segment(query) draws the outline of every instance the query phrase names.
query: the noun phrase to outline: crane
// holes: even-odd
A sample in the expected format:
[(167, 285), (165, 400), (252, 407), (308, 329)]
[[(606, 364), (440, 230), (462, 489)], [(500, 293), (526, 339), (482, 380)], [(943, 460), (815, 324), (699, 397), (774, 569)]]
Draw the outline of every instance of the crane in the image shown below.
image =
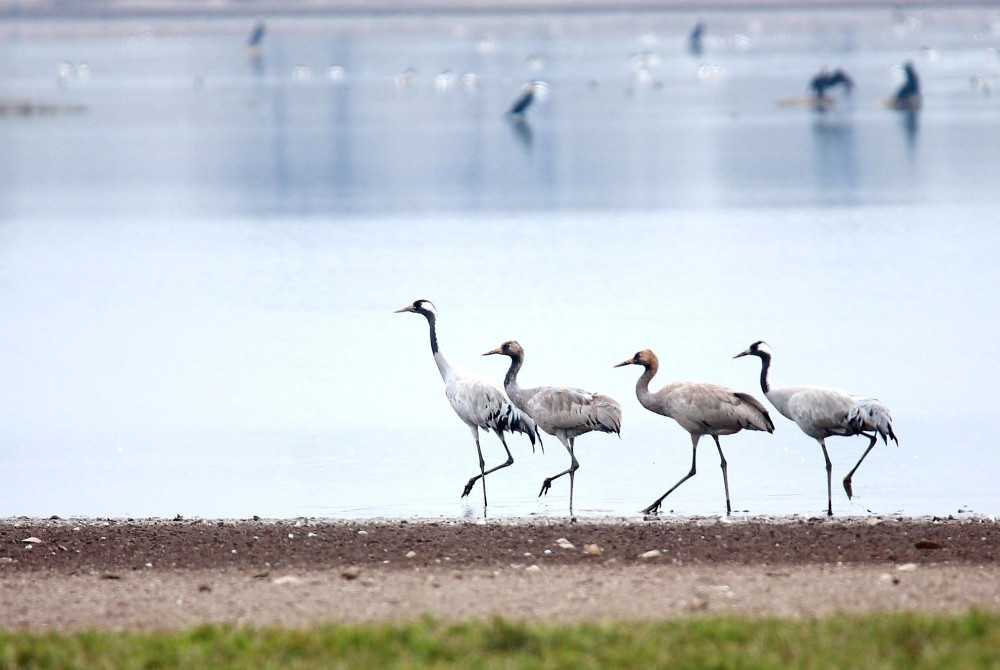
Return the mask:
[(827, 473), (828, 505), (827, 514), (832, 517), (832, 466), (825, 442), (826, 437), (862, 435), (870, 439), (869, 445), (857, 463), (844, 478), (843, 485), (849, 499), (853, 497), (852, 476), (875, 445), (879, 436), (887, 445), (890, 438), (898, 445), (898, 440), (893, 430), (891, 416), (887, 407), (875, 398), (860, 398), (843, 390), (814, 386), (800, 386), (772, 389), (769, 382), (769, 371), (772, 355), (769, 346), (763, 341), (757, 341), (733, 358), (750, 355), (758, 357), (762, 363), (760, 380), (762, 392), (780, 413), (797, 424), (803, 432), (818, 441), (823, 451)]
[[(429, 325), (431, 349), (436, 364), (445, 384), (445, 393), (452, 407), (461, 420), (469, 427), (475, 440), (479, 459), (480, 473), (469, 479), (462, 493), (463, 498), (468, 496), (477, 481), (482, 478), (484, 507), (487, 507), (486, 475), (513, 464), (513, 457), (504, 437), (505, 432), (519, 432), (528, 435), (534, 452), (536, 435), (541, 447), (541, 437), (533, 420), (511, 402), (499, 385), (487, 378), (454, 366), (439, 349), (436, 331), (437, 311), (432, 301), (420, 299), (396, 311), (396, 313), (416, 313), (425, 317)], [(507, 460), (496, 467), (486, 470), (479, 438), (479, 429), (494, 431), (499, 438), (507, 454)]]
[(546, 432), (557, 437), (571, 456), (571, 465), (567, 470), (546, 478), (543, 482), (539, 496), (546, 494), (550, 489), (552, 481), (566, 474), (570, 474), (570, 512), (572, 516), (575, 471), (580, 467), (574, 452), (575, 437), (593, 431), (620, 434), (622, 412), (619, 404), (610, 397), (573, 388), (549, 386), (523, 389), (518, 385), (517, 376), (524, 359), (524, 350), (518, 342), (511, 340), (482, 355), (500, 354), (510, 357), (511, 363), (505, 378), (504, 387), (512, 402), (535, 421), (536, 425)]
[(646, 514), (656, 514), (663, 500), (683, 483), (696, 474), (696, 451), (700, 438), (705, 435), (712, 435), (719, 452), (726, 496), (727, 515), (731, 514), (731, 507), (727, 473), (727, 464), (718, 436), (734, 434), (744, 429), (773, 432), (774, 426), (767, 411), (759, 401), (749, 394), (737, 392), (725, 387), (707, 383), (684, 381), (672, 383), (653, 393), (649, 391), (649, 383), (657, 373), (659, 365), (658, 357), (650, 349), (645, 349), (615, 366), (638, 365), (645, 369), (636, 384), (636, 395), (641, 405), (650, 411), (673, 419), (690, 434), (692, 443), (692, 463), (690, 471), (664, 494), (642, 511)]

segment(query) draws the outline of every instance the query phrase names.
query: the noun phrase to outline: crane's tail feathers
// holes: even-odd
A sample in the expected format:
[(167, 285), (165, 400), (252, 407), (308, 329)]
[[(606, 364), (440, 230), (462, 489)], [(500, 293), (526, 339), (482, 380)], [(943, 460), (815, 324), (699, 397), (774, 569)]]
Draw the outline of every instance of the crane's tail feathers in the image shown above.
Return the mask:
[(620, 432), (622, 420), (622, 411), (620, 405), (614, 400), (608, 397), (600, 395), (595, 395), (594, 398), (595, 403), (594, 412), (591, 416), (594, 422), (593, 429), (599, 430), (603, 432), (614, 433), (620, 436)]
[(872, 398), (861, 399), (849, 412), (847, 418), (849, 425), (860, 431), (865, 430), (876, 431), (887, 445), (890, 438), (898, 445), (898, 440), (893, 430), (891, 414), (886, 406), (876, 399)]
[(544, 448), (541, 444), (541, 433), (533, 420), (528, 415), (517, 408), (508, 402), (497, 418), (497, 427), (499, 431), (518, 432), (523, 433), (528, 436), (534, 451), (536, 436), (544, 454)]
[(741, 392), (734, 392), (737, 397), (755, 410), (757, 415), (752, 416), (750, 420), (742, 427), (752, 430), (764, 430), (769, 433), (773, 433), (775, 426), (767, 410), (760, 401), (753, 396), (749, 394)]

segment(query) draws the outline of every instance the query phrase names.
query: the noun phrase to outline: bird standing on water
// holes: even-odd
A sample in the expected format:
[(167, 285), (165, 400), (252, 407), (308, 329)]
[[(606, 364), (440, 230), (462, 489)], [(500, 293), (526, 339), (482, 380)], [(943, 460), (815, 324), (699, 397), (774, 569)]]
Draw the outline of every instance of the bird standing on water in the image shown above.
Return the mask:
[[(472, 477), (465, 486), (462, 498), (470, 493), (477, 480), (482, 479), (484, 508), (487, 504), (486, 485), (486, 475), (513, 464), (513, 457), (505, 441), (504, 432), (520, 432), (528, 435), (534, 449), (536, 434), (542, 444), (535, 422), (526, 414), (513, 405), (500, 387), (490, 379), (453, 366), (439, 349), (436, 332), (436, 309), (430, 301), (421, 299), (396, 311), (396, 313), (411, 312), (424, 316), (429, 323), (431, 350), (436, 364), (445, 384), (446, 396), (457, 415), (470, 429), (475, 440), (479, 458), (480, 474)], [(479, 428), (486, 430), (493, 430), (499, 438), (507, 454), (507, 461), (487, 471), (480, 444)]]
[(523, 117), (528, 108), (533, 104), (536, 96), (536, 89), (540, 86), (539, 82), (531, 81), (525, 85), (520, 95), (512, 104), (507, 113), (508, 117), (517, 118)]
[(636, 394), (640, 404), (650, 411), (673, 419), (690, 434), (692, 442), (692, 462), (691, 471), (643, 511), (647, 514), (655, 514), (665, 498), (687, 480), (696, 474), (696, 451), (700, 438), (705, 435), (712, 435), (719, 452), (726, 496), (727, 515), (731, 514), (731, 508), (727, 472), (727, 464), (718, 436), (734, 434), (744, 429), (773, 432), (774, 426), (767, 411), (759, 401), (751, 395), (713, 384), (684, 381), (672, 383), (653, 393), (649, 391), (649, 383), (657, 373), (659, 364), (656, 356), (650, 349), (645, 349), (615, 366), (638, 365), (645, 369), (636, 384)]
[(817, 111), (825, 111), (828, 105), (832, 104), (833, 100), (826, 95), (826, 90), (840, 84), (844, 87), (846, 94), (850, 94), (854, 87), (854, 82), (849, 75), (841, 69), (837, 69), (831, 72), (824, 66), (819, 73), (812, 78), (810, 82), (810, 88), (813, 92)]
[(524, 359), (524, 350), (517, 341), (507, 341), (497, 348), (482, 355), (500, 354), (510, 357), (511, 363), (505, 378), (504, 387), (511, 400), (517, 407), (530, 416), (542, 430), (557, 437), (571, 456), (571, 464), (568, 469), (544, 480), (539, 496), (547, 493), (551, 486), (552, 481), (566, 474), (570, 474), (570, 514), (572, 514), (575, 471), (580, 467), (574, 453), (574, 443), (577, 436), (593, 431), (620, 434), (621, 418), (621, 407), (615, 400), (607, 396), (573, 388), (549, 386), (523, 389), (518, 385), (517, 376)]
[(903, 66), (903, 72), (905, 79), (904, 83), (892, 98), (892, 108), (905, 111), (914, 111), (920, 108), (922, 99), (919, 80), (912, 62), (907, 61)]
[(772, 356), (768, 345), (762, 341), (758, 341), (733, 358), (751, 355), (760, 358), (762, 365), (760, 380), (763, 393), (780, 413), (797, 424), (803, 432), (818, 441), (822, 449), (826, 466), (828, 489), (828, 515), (832, 516), (832, 466), (825, 443), (826, 437), (862, 435), (870, 439), (869, 445), (857, 463), (844, 478), (843, 483), (848, 498), (853, 497), (852, 477), (864, 459), (875, 445), (879, 435), (886, 444), (890, 438), (899, 443), (893, 431), (891, 415), (887, 407), (875, 398), (860, 398), (842, 390), (813, 386), (800, 386), (772, 389), (769, 382), (769, 370)]

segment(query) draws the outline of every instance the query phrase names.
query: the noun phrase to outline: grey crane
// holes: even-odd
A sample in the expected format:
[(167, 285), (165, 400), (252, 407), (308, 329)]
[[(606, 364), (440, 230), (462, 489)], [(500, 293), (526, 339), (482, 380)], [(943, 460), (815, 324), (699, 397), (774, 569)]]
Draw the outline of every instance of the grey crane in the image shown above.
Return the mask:
[(510, 357), (511, 363), (505, 378), (504, 387), (512, 402), (535, 421), (538, 427), (559, 439), (571, 457), (571, 465), (567, 470), (546, 478), (543, 482), (539, 496), (546, 494), (550, 489), (552, 481), (566, 474), (570, 474), (570, 512), (572, 516), (575, 471), (580, 467), (574, 452), (575, 437), (593, 431), (620, 434), (622, 412), (619, 404), (610, 397), (573, 388), (549, 386), (523, 389), (518, 385), (517, 376), (524, 359), (524, 350), (517, 341), (507, 341), (497, 348), (482, 355), (500, 354)]
[(751, 395), (713, 384), (685, 381), (671, 383), (654, 393), (649, 391), (649, 384), (658, 371), (659, 363), (657, 356), (650, 349), (645, 349), (615, 366), (638, 365), (645, 369), (636, 384), (636, 395), (641, 405), (650, 411), (673, 419), (690, 434), (692, 443), (692, 463), (690, 471), (664, 494), (642, 511), (647, 514), (656, 514), (665, 498), (687, 480), (696, 474), (696, 453), (700, 437), (711, 434), (719, 452), (726, 496), (727, 515), (731, 514), (731, 508), (726, 461), (718, 436), (734, 434), (743, 429), (773, 432), (774, 426), (767, 411), (759, 401)]
[[(512, 403), (498, 384), (488, 378), (452, 365), (439, 348), (436, 331), (437, 311), (429, 300), (419, 299), (395, 313), (411, 312), (425, 316), (429, 325), (431, 349), (436, 364), (445, 384), (445, 393), (452, 407), (461, 420), (469, 427), (474, 437), (479, 458), (480, 473), (468, 480), (461, 497), (468, 496), (476, 482), (482, 478), (484, 507), (487, 506), (486, 475), (513, 464), (513, 457), (504, 439), (504, 432), (519, 432), (528, 435), (534, 452), (536, 435), (541, 446), (541, 439), (534, 421)], [(479, 429), (494, 431), (499, 438), (507, 454), (507, 460), (496, 467), (486, 470), (479, 438)]]
[(772, 355), (769, 346), (764, 341), (758, 341), (733, 358), (751, 355), (760, 358), (762, 365), (760, 380), (763, 393), (780, 413), (797, 424), (804, 433), (817, 440), (822, 448), (827, 472), (828, 504), (827, 514), (832, 516), (832, 465), (825, 443), (826, 437), (862, 435), (870, 439), (869, 445), (857, 463), (844, 478), (843, 485), (849, 499), (853, 497), (852, 476), (875, 445), (880, 435), (886, 445), (891, 438), (898, 446), (898, 440), (893, 431), (891, 415), (887, 407), (875, 398), (860, 398), (843, 390), (814, 386), (798, 386), (775, 389), (771, 388), (769, 381), (769, 371)]

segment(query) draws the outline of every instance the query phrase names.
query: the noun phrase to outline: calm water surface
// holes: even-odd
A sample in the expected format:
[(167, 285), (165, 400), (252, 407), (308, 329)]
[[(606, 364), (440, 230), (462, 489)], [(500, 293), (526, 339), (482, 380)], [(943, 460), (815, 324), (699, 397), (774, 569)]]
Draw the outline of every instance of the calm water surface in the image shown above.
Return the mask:
[[(0, 120), (0, 516), (481, 517), (481, 491), (462, 502), (458, 495), (478, 464), (470, 434), (449, 408), (429, 350), (424, 319), (392, 311), (421, 297), (436, 301), (442, 350), (455, 362), (501, 379), (507, 360), (479, 355), (514, 337), (527, 349), (521, 383), (571, 385), (611, 394), (625, 407), (622, 437), (590, 435), (579, 438), (576, 513), (594, 517), (633, 516), (688, 471), (691, 441), (674, 422), (641, 409), (633, 394), (638, 368), (611, 368), (645, 346), (659, 353), (662, 369), (653, 386), (684, 378), (716, 382), (760, 395), (757, 359), (731, 359), (753, 341), (766, 338), (775, 353), (772, 382), (825, 384), (880, 398), (892, 409), (901, 447), (876, 448), (855, 477), (855, 501), (835, 490), (834, 510), (841, 514), (1000, 514), (995, 396), (1000, 305), (1000, 192), (995, 181), (1000, 145), (1000, 11), (586, 15), (315, 20), (273, 19), (259, 59), (245, 53), (249, 21), (7, 23), (0, 33), (0, 99), (84, 105), (87, 112)], [(775, 412), (775, 435), (741, 434), (724, 439), (734, 508), (742, 514), (820, 514), (825, 506), (825, 475), (819, 446)], [(509, 439), (517, 463), (489, 477), (490, 517), (566, 516), (569, 483), (560, 479), (547, 498), (536, 498), (542, 478), (566, 468), (569, 457), (553, 437), (542, 455), (521, 436)], [(667, 499), (666, 508), (682, 515), (717, 515), (725, 505), (715, 449), (703, 441), (698, 475)], [(807, 81), (823, 64), (847, 69), (858, 83), (851, 100), (822, 116), (777, 103), (806, 93)], [(913, 60), (925, 87), (924, 109), (912, 119), (880, 107), (899, 83), (894, 66)], [(530, 78), (550, 85), (523, 125), (510, 123), (502, 113)], [(837, 482), (862, 454), (865, 439), (830, 439)], [(709, 25), (703, 54), (688, 53), (685, 35), (700, 17)], [(503, 460), (498, 440), (483, 440), (488, 465)], [(979, 76), (998, 90), (986, 96), (971, 84)]]

